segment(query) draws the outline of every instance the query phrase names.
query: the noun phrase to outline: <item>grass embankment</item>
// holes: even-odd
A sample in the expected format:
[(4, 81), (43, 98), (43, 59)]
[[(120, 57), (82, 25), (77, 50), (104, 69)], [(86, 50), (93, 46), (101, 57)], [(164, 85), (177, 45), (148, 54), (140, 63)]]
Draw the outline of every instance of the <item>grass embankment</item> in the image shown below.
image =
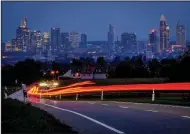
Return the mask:
[[(175, 105), (190, 106), (190, 99), (184, 99), (182, 95), (184, 94), (182, 93), (160, 93), (160, 97), (156, 96), (154, 102), (152, 102), (152, 97), (150, 92), (146, 93), (135, 93), (137, 92), (131, 93), (125, 93), (121, 92), (123, 93), (110, 93), (108, 94), (104, 93), (104, 100), (102, 101), (114, 101), (131, 102), (147, 103), (160, 104), (166, 104)], [(92, 95), (87, 94), (89, 95), (83, 94), (79, 94), (78, 99), (80, 101), (100, 101), (101, 99), (101, 93), (96, 93)], [(68, 96), (61, 96), (61, 99), (60, 96), (55, 96), (47, 99), (58, 100), (71, 101), (76, 100), (76, 96), (72, 95)]]
[[(13, 86), (11, 87), (7, 87), (7, 92), (6, 90), (7, 95), (10, 95), (17, 91), (21, 89), (21, 88), (17, 86)], [(1, 87), (1, 94), (4, 96), (5, 87)]]
[(75, 133), (70, 126), (63, 124), (62, 124), (52, 116), (46, 112), (38, 108), (34, 107), (29, 104), (27, 104), (27, 105), (21, 102), (16, 100), (8, 99), (4, 100), (3, 98), (2, 103), (2, 133), (56, 133), (71, 134)]
[[(150, 84), (159, 83), (163, 83), (167, 82), (167, 79), (163, 78), (120, 78), (116, 79), (95, 79), (89, 80), (96, 83), (96, 85), (112, 85), (127, 84)], [(64, 80), (60, 80), (60, 86), (64, 86), (72, 84), (79, 82), (87, 81), (88, 80), (76, 79), (62, 79)], [(87, 85), (85, 86), (89, 86), (91, 85)]]

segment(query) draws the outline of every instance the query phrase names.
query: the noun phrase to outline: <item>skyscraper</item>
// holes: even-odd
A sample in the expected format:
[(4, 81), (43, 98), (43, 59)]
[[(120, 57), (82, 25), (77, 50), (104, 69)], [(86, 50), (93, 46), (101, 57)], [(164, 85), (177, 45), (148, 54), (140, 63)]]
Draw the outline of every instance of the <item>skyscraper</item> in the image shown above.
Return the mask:
[(113, 48), (114, 38), (115, 27), (113, 25), (109, 24), (108, 38), (108, 48), (111, 52)]
[(69, 47), (69, 33), (61, 33), (61, 45), (63, 49), (68, 49)]
[(53, 51), (57, 51), (60, 47), (60, 28), (51, 28), (51, 47)]
[(42, 48), (42, 42), (43, 44), (42, 39), (42, 35), (40, 30), (36, 31), (36, 39), (37, 45), (36, 52), (37, 54), (41, 54), (43, 49)]
[(150, 34), (149, 35), (149, 44), (147, 49), (152, 52), (155, 53), (157, 53), (159, 51), (157, 41), (158, 37), (157, 39), (157, 34), (156, 30), (152, 29)]
[(185, 27), (184, 25), (180, 25), (179, 22), (178, 22), (176, 26), (176, 43), (177, 45), (181, 45), (182, 47), (186, 47), (186, 40)]
[(168, 50), (169, 48), (169, 27), (166, 23), (166, 20), (164, 16), (162, 15), (160, 19), (160, 51), (163, 51), (161, 52)]
[(27, 20), (25, 16), (24, 19), (23, 24), (21, 20), (21, 25), (17, 28), (16, 33), (17, 47), (24, 52), (28, 51), (30, 48), (30, 31), (27, 27)]
[(79, 47), (79, 34), (76, 32), (71, 32), (70, 35), (71, 48), (75, 48)]
[(12, 46), (11, 42), (7, 42), (5, 45), (5, 52), (12, 52)]
[(121, 44), (123, 48), (123, 52), (124, 51), (128, 53), (136, 53), (137, 51), (137, 47), (136, 34), (134, 33), (123, 33), (121, 36)]
[(43, 52), (47, 51), (50, 47), (50, 40), (49, 33), (48, 32), (44, 32), (43, 35), (43, 43), (42, 47), (43, 45), (42, 49), (43, 47)]
[(85, 48), (87, 45), (87, 35), (85, 34), (81, 34), (81, 41), (80, 46), (81, 48)]
[(35, 30), (31, 32), (30, 37), (30, 41), (31, 47), (30, 52), (35, 53), (36, 53), (37, 45), (37, 31)]

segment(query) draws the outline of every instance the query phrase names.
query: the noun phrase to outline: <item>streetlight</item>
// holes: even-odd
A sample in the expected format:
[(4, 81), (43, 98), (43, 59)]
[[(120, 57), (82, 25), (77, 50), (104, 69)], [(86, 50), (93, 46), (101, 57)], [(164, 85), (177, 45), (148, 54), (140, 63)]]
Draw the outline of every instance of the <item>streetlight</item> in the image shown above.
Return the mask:
[(53, 77), (54, 79), (55, 71), (52, 70), (50, 73)]

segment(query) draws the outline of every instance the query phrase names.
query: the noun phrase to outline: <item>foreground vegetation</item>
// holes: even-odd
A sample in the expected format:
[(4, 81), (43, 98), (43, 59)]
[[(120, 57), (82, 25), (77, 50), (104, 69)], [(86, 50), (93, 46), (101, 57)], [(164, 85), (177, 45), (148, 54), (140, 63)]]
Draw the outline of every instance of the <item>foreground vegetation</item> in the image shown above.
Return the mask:
[[(17, 80), (19, 84), (23, 82), (26, 84), (30, 84), (37, 81), (45, 79), (53, 79), (53, 77), (50, 73), (52, 69), (57, 72), (54, 77), (55, 79), (58, 75), (62, 75), (67, 72), (70, 68), (80, 69), (84, 66), (97, 66), (105, 68), (107, 71), (108, 79), (112, 79), (102, 83), (108, 83), (113, 84), (118, 82), (121, 83), (132, 83), (128, 80), (125, 82), (121, 82), (121, 79), (132, 79), (134, 83), (143, 83), (142, 81), (146, 79), (166, 78), (168, 82), (175, 82), (190, 81), (190, 50), (183, 55), (177, 59), (163, 59), (160, 61), (156, 59), (148, 60), (143, 56), (136, 56), (132, 58), (127, 57), (123, 60), (120, 59), (120, 57), (115, 57), (114, 61), (106, 61), (103, 57), (99, 57), (95, 63), (94, 59), (88, 57), (88, 58), (73, 59), (73, 63), (58, 63), (54, 62), (50, 64), (32, 60), (27, 58), (25, 61), (19, 62), (13, 66), (14, 65), (6, 65), (2, 66), (2, 86), (11, 86), (15, 85), (15, 80)], [(98, 84), (102, 82), (98, 80), (93, 80)], [(134, 80), (135, 78), (139, 78), (139, 80)], [(120, 80), (114, 80), (118, 78)], [(156, 82), (158, 81), (153, 81)]]
[(63, 124), (62, 124), (52, 116), (46, 112), (38, 108), (34, 107), (29, 104), (26, 105), (19, 101), (10, 99), (3, 99), (2, 102), (2, 116), (1, 120), (2, 126), (2, 133), (56, 133), (71, 134), (75, 133), (70, 126)]

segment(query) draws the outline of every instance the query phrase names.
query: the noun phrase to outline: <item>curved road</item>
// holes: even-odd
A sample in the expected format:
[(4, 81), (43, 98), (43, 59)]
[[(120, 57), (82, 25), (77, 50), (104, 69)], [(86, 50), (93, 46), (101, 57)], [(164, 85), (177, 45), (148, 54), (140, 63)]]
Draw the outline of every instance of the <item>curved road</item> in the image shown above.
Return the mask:
[[(57, 118), (62, 121), (70, 125), (77, 131), (81, 134), (132, 134), (190, 134), (190, 108), (184, 107), (172, 106), (158, 105), (135, 103), (120, 102), (116, 102), (96, 101), (97, 102), (89, 101), (61, 101), (45, 100), (41, 100), (33, 98), (29, 98), (33, 105), (45, 110), (52, 114)], [(22, 101), (22, 92), (18, 92), (10, 97), (18, 99)]]

